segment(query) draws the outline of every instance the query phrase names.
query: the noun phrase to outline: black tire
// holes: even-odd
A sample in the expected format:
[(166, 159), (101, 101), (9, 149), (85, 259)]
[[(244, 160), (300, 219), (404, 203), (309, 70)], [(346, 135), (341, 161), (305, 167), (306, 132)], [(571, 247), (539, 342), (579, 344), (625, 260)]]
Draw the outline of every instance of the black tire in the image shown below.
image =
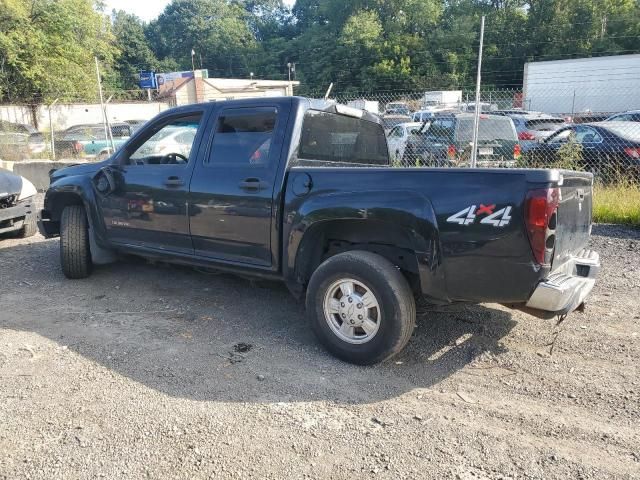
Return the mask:
[[(388, 359), (400, 352), (407, 345), (415, 326), (416, 309), (413, 293), (406, 279), (394, 265), (382, 256), (367, 251), (350, 251), (333, 256), (320, 265), (313, 274), (307, 289), (306, 306), (312, 328), (319, 340), (332, 354), (345, 361), (356, 364), (365, 365), (374, 364)], [(330, 327), (324, 311), (324, 301), (328, 291), (335, 282), (346, 277), (351, 278), (365, 285), (373, 294), (377, 300), (380, 308), (380, 318), (377, 333), (366, 343), (354, 344), (341, 339)]]
[(62, 270), (65, 276), (70, 279), (79, 279), (88, 277), (91, 272), (92, 266), (90, 252), (88, 226), (85, 210), (82, 206), (72, 205), (65, 208), (62, 213), (60, 225), (60, 259)]
[(18, 233), (19, 238), (27, 238), (35, 235), (38, 231), (37, 223), (37, 219), (35, 213), (31, 213), (26, 216), (22, 229)]

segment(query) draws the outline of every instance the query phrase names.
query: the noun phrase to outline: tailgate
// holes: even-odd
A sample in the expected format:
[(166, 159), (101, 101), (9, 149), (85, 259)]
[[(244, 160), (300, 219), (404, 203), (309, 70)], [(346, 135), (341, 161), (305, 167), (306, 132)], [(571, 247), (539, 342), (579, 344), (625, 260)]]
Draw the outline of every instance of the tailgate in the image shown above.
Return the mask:
[(590, 173), (567, 171), (562, 171), (563, 181), (560, 187), (560, 199), (557, 217), (556, 240), (552, 269), (555, 270), (587, 246), (591, 230), (593, 190), (592, 188), (593, 178)]

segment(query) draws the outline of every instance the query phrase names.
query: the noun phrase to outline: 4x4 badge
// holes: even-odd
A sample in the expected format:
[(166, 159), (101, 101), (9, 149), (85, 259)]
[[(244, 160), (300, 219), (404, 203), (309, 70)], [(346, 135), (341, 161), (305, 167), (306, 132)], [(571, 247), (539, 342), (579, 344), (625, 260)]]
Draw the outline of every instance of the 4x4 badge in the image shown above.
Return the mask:
[(447, 222), (467, 226), (473, 224), (482, 215), (486, 216), (479, 221), (480, 224), (491, 225), (495, 227), (503, 227), (509, 225), (512, 217), (511, 216), (512, 207), (508, 206), (494, 212), (496, 206), (495, 204), (487, 205), (481, 204), (479, 207), (472, 205), (462, 210), (447, 218)]

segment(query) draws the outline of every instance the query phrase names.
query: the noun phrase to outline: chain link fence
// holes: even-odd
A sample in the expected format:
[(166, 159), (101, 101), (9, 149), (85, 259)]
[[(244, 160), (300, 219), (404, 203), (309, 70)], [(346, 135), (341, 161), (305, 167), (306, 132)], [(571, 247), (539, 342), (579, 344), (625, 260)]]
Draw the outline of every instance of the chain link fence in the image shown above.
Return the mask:
[(0, 160), (12, 161), (37, 160), (56, 160), (99, 161), (110, 155), (129, 139), (131, 135), (147, 121), (170, 106), (162, 102), (112, 100), (103, 108), (99, 102), (74, 101), (68, 99), (48, 105), (41, 103), (0, 105)]
[[(640, 185), (640, 98), (638, 92), (600, 89), (575, 91), (558, 87), (552, 91), (483, 90), (479, 99), (478, 134), (476, 166), (484, 168), (565, 168), (592, 172), (601, 183), (624, 182)], [(377, 114), (384, 124), (392, 165), (402, 167), (468, 167), (472, 165), (476, 102), (473, 89), (440, 91), (390, 91), (339, 93), (330, 97), (337, 102)], [(147, 120), (170, 106), (166, 102), (114, 102), (106, 105), (107, 127), (104, 112), (99, 104), (69, 103), (52, 105), (0, 105), (0, 159), (11, 160), (42, 158), (100, 160), (109, 155), (122, 144)], [(311, 97), (322, 98), (325, 92), (315, 92)]]
[[(483, 168), (563, 168), (591, 172), (600, 183), (629, 183), (640, 186), (640, 99), (637, 92), (614, 90), (582, 90), (558, 89), (557, 91), (528, 93), (521, 90), (482, 90), (478, 103), (476, 166)], [(392, 164), (399, 167), (468, 167), (472, 165), (476, 111), (475, 92), (469, 89), (425, 92), (374, 92), (332, 96), (335, 101), (380, 115), (384, 125)]]

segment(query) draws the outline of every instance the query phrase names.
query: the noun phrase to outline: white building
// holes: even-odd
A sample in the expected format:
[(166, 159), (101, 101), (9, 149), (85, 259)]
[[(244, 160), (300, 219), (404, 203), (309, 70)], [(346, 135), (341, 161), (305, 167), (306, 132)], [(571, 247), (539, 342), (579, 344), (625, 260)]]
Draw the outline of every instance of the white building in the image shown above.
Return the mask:
[(203, 78), (201, 71), (195, 70), (195, 77), (189, 78), (180, 78), (172, 81), (168, 81), (159, 87), (159, 101), (166, 101), (172, 106), (176, 106), (213, 101), (228, 100), (244, 98), (279, 96), (292, 96), (294, 87), (299, 86), (299, 81), (290, 81), (249, 79)]

